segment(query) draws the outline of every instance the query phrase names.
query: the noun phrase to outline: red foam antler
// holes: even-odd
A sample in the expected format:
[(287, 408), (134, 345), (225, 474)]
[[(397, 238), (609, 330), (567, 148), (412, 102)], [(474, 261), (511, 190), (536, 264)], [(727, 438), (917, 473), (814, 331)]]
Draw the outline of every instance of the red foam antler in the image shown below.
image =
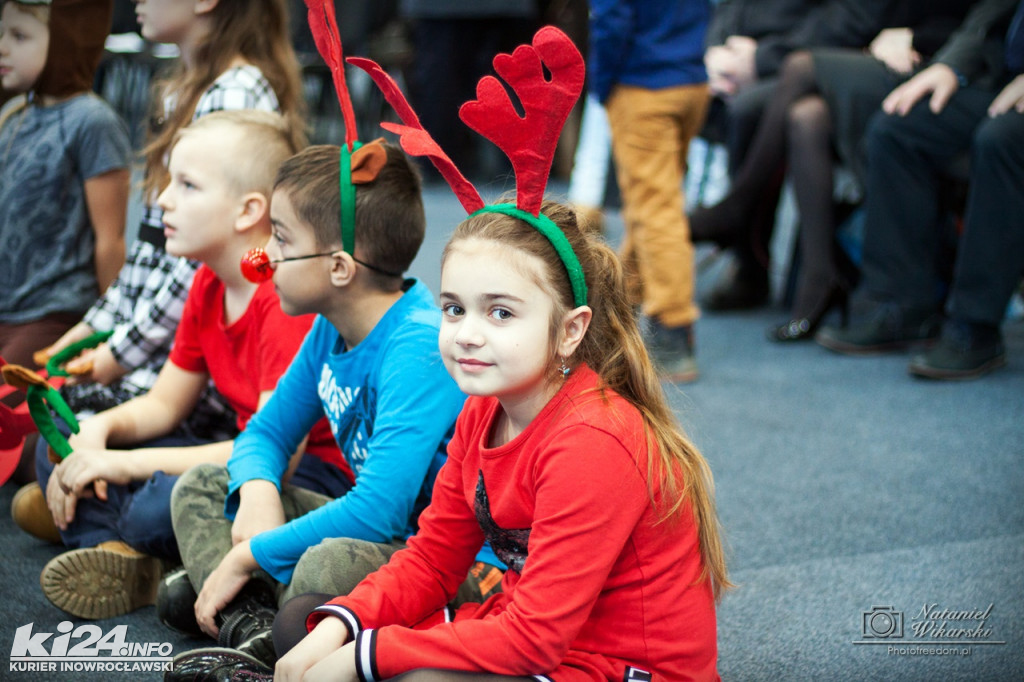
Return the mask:
[[(477, 99), (463, 104), (459, 113), (465, 123), (499, 147), (511, 160), (515, 174), (517, 189), (517, 207), (534, 215), (539, 212), (558, 139), (565, 121), (583, 89), (585, 70), (583, 58), (568, 36), (555, 27), (547, 26), (537, 32), (531, 45), (521, 45), (511, 54), (498, 54), (493, 61), (495, 71), (516, 92), (526, 116), (519, 115), (500, 81), (490, 76), (484, 77), (477, 85)], [(550, 81), (545, 79), (543, 65), (550, 71)]]
[(334, 84), (337, 93), (345, 127), (346, 145), (351, 152), (357, 135), (354, 111), (344, 73), (344, 62), (340, 34), (338, 30), (333, 0), (304, 0), (308, 10), (308, 21), (317, 49), (331, 70)]
[(484, 203), (477, 191), (424, 128), (394, 79), (372, 60), (364, 58), (352, 57), (347, 59), (348, 63), (366, 71), (374, 81), (388, 102), (406, 125), (382, 122), (381, 126), (387, 130), (399, 135), (402, 148), (410, 155), (428, 157), (454, 191), (467, 213), (472, 213), (484, 207)]

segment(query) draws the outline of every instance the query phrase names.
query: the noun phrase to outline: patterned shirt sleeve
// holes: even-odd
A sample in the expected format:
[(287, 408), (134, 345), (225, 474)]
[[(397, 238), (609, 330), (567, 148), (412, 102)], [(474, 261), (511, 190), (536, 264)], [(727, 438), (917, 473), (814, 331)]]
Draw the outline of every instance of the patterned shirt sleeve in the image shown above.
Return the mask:
[[(114, 330), (108, 344), (118, 364), (132, 370), (158, 357), (160, 365), (167, 357), (192, 279), (198, 264), (169, 254), (148, 244), (136, 242), (131, 255), (116, 280), (87, 314), (85, 320), (96, 330)], [(275, 112), (279, 110), (278, 101), (269, 83), (257, 67), (247, 65), (230, 69), (223, 74), (210, 86), (197, 103), (194, 120), (215, 110), (257, 109)], [(145, 208), (145, 222), (152, 225), (160, 225), (161, 213), (155, 205)]]

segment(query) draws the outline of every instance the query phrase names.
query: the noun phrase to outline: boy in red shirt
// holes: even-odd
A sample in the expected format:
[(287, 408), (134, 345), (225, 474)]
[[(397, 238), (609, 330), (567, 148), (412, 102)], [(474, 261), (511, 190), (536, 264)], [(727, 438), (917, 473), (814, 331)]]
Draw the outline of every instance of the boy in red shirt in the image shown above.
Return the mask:
[[(170, 516), (170, 493), (177, 476), (200, 462), (225, 463), (232, 452), (232, 441), (202, 442), (183, 430), (184, 421), (211, 382), (237, 414), (237, 428), (241, 428), (269, 397), (312, 324), (312, 316), (290, 317), (282, 312), (272, 282), (256, 285), (244, 279), (238, 264), (247, 250), (265, 243), (270, 235), (269, 198), (278, 165), (295, 152), (288, 127), (282, 117), (254, 110), (211, 113), (184, 129), (172, 149), (169, 162), (170, 182), (157, 201), (163, 210), (168, 253), (203, 261), (188, 297), (169, 360), (150, 392), (81, 422), (81, 431), (69, 440), (75, 452), (55, 467), (41, 448), (36, 454), (39, 479), (64, 543), (74, 549), (50, 560), (40, 576), (45, 596), (59, 607), (81, 618), (109, 618), (153, 602), (161, 574), (160, 559), (179, 559)], [(327, 424), (322, 420), (312, 430), (305, 448), (315, 462), (327, 462), (337, 466), (305, 466), (307, 479), (324, 479), (324, 469), (338, 472), (317, 486), (325, 493), (340, 494), (351, 484)]]

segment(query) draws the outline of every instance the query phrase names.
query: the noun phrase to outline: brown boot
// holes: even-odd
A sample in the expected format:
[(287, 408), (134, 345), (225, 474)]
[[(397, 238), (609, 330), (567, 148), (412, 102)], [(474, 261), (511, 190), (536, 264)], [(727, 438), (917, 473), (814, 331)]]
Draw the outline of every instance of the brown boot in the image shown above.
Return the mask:
[(59, 555), (46, 564), (40, 577), (43, 593), (54, 605), (75, 616), (87, 619), (103, 619), (123, 615), (141, 607), (153, 604), (162, 575), (161, 560), (135, 550), (122, 541), (107, 541), (95, 547), (73, 550)]
[(36, 481), (21, 487), (14, 496), (11, 507), (12, 516), (16, 525), (25, 532), (39, 539), (52, 543), (61, 543), (61, 537), (46, 502), (44, 494), (40, 486)]

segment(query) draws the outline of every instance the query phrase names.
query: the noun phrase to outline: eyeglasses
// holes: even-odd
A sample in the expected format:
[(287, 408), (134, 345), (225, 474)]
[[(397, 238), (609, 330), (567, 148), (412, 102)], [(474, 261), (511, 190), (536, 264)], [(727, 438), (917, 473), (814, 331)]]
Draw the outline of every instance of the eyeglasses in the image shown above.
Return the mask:
[[(246, 279), (255, 283), (266, 281), (273, 277), (273, 269), (269, 266), (287, 262), (304, 260), (334, 255), (340, 250), (272, 260), (262, 247), (257, 247), (246, 253), (241, 262), (241, 270)], [(356, 263), (381, 274), (392, 277), (401, 277), (403, 273), (394, 273), (351, 256)]]

